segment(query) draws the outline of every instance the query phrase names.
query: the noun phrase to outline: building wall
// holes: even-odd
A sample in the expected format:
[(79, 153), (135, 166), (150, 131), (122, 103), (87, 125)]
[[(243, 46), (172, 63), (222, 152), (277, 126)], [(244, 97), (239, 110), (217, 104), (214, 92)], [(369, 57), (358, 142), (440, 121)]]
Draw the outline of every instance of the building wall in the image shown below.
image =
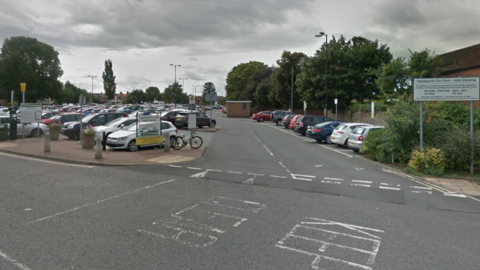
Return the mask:
[[(466, 77), (480, 77), (480, 68), (470, 68), (470, 69), (458, 71), (448, 72), (448, 74), (445, 74), (440, 77), (455, 77), (459, 76)], [(453, 103), (456, 103), (465, 104), (469, 106), (470, 106), (470, 101), (457, 101)], [(480, 108), (480, 101), (474, 101), (474, 108)]]
[[(232, 117), (249, 118), (250, 116), (250, 103), (227, 103), (227, 117)], [(244, 110), (244, 104), (246, 105)]]

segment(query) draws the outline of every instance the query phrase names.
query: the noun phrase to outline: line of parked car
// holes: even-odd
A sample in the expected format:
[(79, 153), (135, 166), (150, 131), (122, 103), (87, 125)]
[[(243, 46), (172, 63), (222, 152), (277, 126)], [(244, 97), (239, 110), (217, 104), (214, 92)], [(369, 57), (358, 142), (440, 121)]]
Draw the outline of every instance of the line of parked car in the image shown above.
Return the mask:
[(327, 144), (335, 144), (342, 147), (349, 148), (356, 152), (360, 151), (363, 142), (372, 131), (383, 129), (385, 126), (373, 125), (366, 123), (354, 123), (343, 121), (336, 121), (329, 117), (318, 115), (306, 115), (296, 114), (290, 111), (284, 111), (279, 110), (275, 111), (263, 111), (252, 115), (252, 119), (259, 122), (270, 121), (279, 126), (282, 125), (287, 129), (291, 129), (295, 132), (308, 137), (314, 139), (318, 142), (323, 142)]

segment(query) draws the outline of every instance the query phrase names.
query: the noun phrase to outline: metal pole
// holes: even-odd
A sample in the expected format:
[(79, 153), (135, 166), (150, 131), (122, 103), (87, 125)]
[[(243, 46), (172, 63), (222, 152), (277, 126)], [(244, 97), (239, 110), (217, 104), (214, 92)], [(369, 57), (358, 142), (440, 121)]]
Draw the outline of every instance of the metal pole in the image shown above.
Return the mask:
[(338, 104), (335, 104), (335, 121), (337, 121), (337, 108)]
[(325, 96), (326, 110), (326, 116), (328, 116), (328, 104), (327, 100), (328, 88), (328, 75), (327, 77), (328, 69), (328, 35), (324, 35), (326, 36), (326, 48), (325, 52), (326, 56), (325, 70), (325, 74), (326, 92)]
[(294, 79), (294, 69), (292, 66), (292, 71), (291, 86), (291, 110), (293, 113), (293, 95)]
[(471, 159), (470, 172), (473, 176), (474, 170), (474, 106), (473, 101), (470, 101), (470, 131), (471, 149)]
[(176, 109), (176, 91), (177, 93), (176, 84), (176, 65), (174, 66), (175, 72), (175, 80), (174, 95), (174, 106), (175, 106), (174, 108)]
[(14, 100), (14, 91), (11, 91), (11, 108), (13, 106)]
[(83, 126), (83, 94), (80, 94), (80, 101), (81, 109), (80, 126), (80, 137), (79, 135), (80, 142), (81, 142), (83, 138), (82, 134)]
[(420, 150), (422, 153), (423, 149), (423, 101), (420, 101)]

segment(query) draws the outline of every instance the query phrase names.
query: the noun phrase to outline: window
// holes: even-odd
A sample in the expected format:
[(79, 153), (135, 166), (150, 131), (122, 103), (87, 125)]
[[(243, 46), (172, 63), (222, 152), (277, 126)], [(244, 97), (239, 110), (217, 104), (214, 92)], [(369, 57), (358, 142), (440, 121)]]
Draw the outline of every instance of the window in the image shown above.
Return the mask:
[(245, 103), (243, 103), (243, 109), (246, 110), (247, 108), (247, 104)]
[(117, 115), (114, 115), (110, 114), (108, 115), (107, 116), (107, 120), (106, 121), (107, 123), (116, 119), (117, 117)]
[(169, 127), (171, 126), (167, 123), (163, 123), (163, 121), (161, 126), (162, 130), (167, 129), (171, 128)]
[(97, 125), (101, 125), (105, 123), (105, 115), (98, 115), (98, 117), (96, 117), (96, 120), (95, 124)]

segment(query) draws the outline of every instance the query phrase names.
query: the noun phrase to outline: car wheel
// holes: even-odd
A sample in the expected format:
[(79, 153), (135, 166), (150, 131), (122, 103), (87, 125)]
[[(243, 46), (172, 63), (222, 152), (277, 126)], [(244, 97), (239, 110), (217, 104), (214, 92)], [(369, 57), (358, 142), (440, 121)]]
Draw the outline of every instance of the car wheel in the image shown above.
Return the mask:
[(282, 121), (278, 120), (276, 122), (277, 127), (278, 126), (280, 126), (280, 122)]
[(263, 117), (259, 119), (259, 122), (264, 122), (264, 118)]
[(37, 129), (33, 129), (35, 130), (32, 130), (31, 135), (31, 137), (37, 137), (38, 135), (37, 133), (39, 133), (39, 137), (40, 136), (44, 135), (43, 134), (42, 130)]
[(132, 152), (136, 151), (136, 145), (135, 140), (131, 140), (133, 141), (129, 142), (128, 147), (128, 151)]
[(328, 144), (332, 144), (331, 135), (327, 135), (325, 138), (325, 143)]
[(212, 121), (211, 123), (210, 121), (209, 128), (214, 128), (216, 124), (216, 122)]
[(354, 152), (359, 153), (359, 150), (357, 149), (352, 149)]
[(348, 148), (348, 140), (350, 139), (346, 139), (343, 145), (344, 147)]

